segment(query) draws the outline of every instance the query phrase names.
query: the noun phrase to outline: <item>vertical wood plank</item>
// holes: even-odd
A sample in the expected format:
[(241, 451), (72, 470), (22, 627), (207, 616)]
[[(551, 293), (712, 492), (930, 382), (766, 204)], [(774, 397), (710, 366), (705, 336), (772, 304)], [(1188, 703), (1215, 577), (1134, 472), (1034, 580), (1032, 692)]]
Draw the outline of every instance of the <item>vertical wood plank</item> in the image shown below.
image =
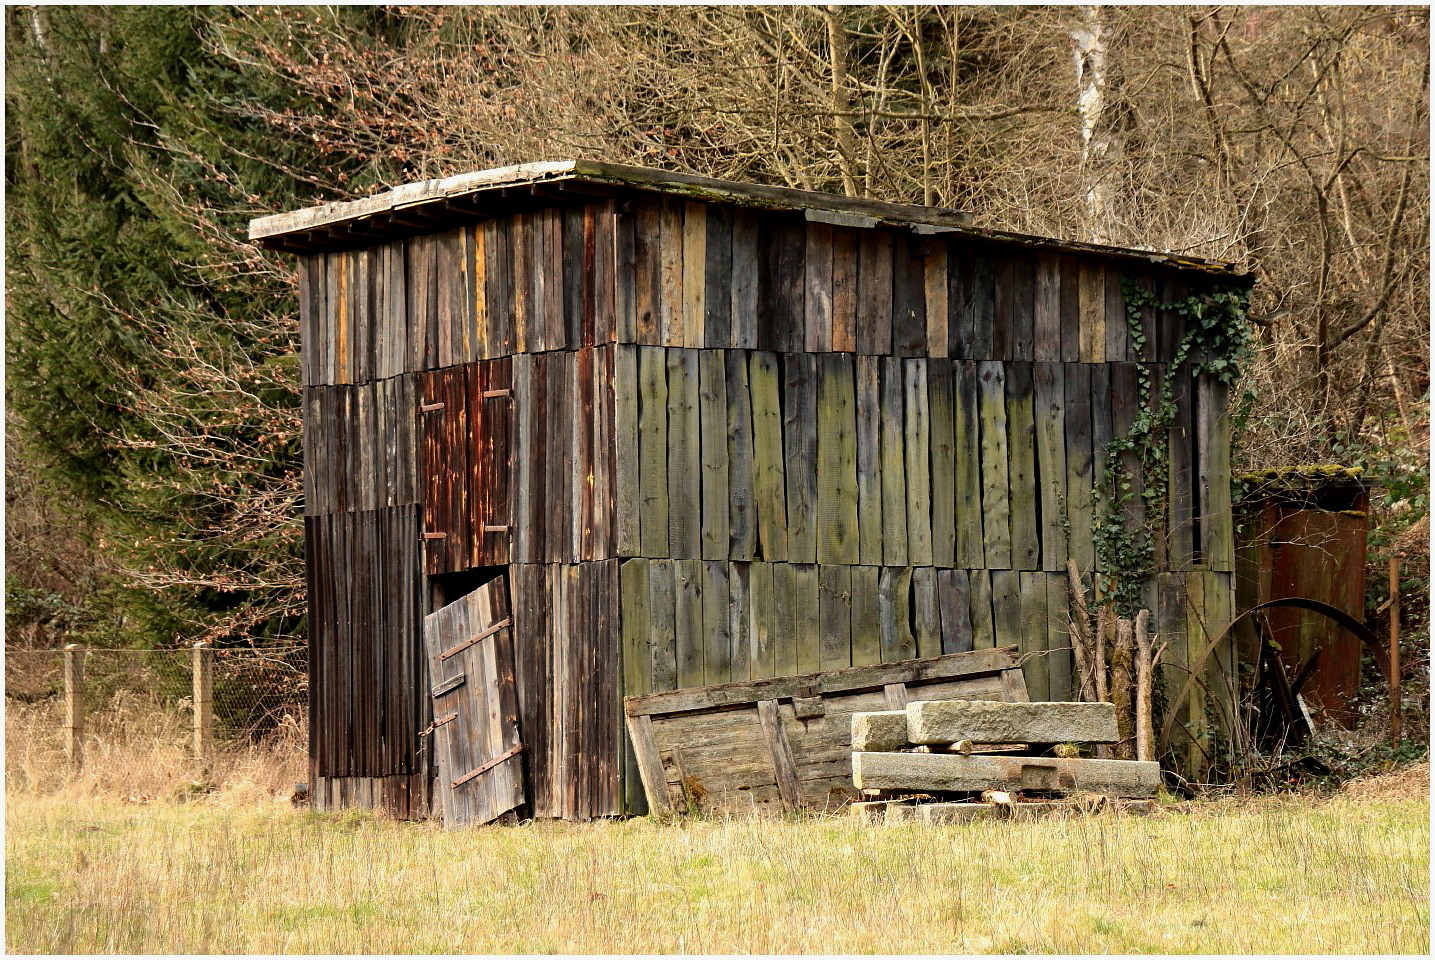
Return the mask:
[(930, 442), (927, 377), (927, 362), (924, 358), (903, 361), (905, 380), (905, 444), (908, 509), (908, 558), (911, 565), (928, 565), (933, 562), (931, 481), (929, 448)]
[(973, 360), (953, 361), (954, 386), (953, 441), (954, 473), (954, 565), (969, 569), (986, 566), (982, 508), (982, 452), (980, 422), (980, 406), (977, 365)]
[(468, 361), (490, 358), (488, 342), (491, 326), (487, 314), (487, 282), (485, 274), (485, 231), (483, 223), (462, 227), (464, 266), (466, 282), (463, 332), (464, 336), (463, 357)]
[(832, 231), (832, 299), (831, 350), (844, 352), (855, 352), (858, 346), (859, 248), (859, 231), (838, 227)]
[(787, 353), (801, 352), (804, 344), (805, 284), (805, 222), (797, 217), (769, 213), (759, 218), (758, 229), (759, 261), (758, 265), (757, 318), (758, 349)]
[[(1106, 498), (1103, 489), (1108, 468), (1107, 446), (1113, 434), (1113, 421), (1111, 403), (1111, 366), (1106, 364), (1094, 364), (1090, 366), (1091, 382), (1092, 440), (1092, 470), (1094, 487), (1091, 499), (1093, 522), (1099, 524), (1107, 506)], [(1094, 562), (1094, 569), (1104, 569), (1102, 559), (1097, 555)]]
[(1031, 361), (1034, 357), (1036, 273), (1037, 267), (1035, 257), (1030, 253), (1024, 252), (1011, 257), (1011, 301), (1009, 343), (1012, 359), (1018, 361)]
[(733, 210), (731, 246), (731, 295), (730, 344), (734, 349), (758, 350), (758, 278), (759, 274), (758, 231), (758, 218), (756, 212), (743, 208)]
[(773, 570), (776, 565), (767, 563), (752, 563), (749, 569), (749, 584), (751, 608), (751, 640), (753, 647), (753, 678), (767, 678), (776, 676), (777, 666), (776, 644), (779, 639), (776, 629), (776, 618), (773, 588)]
[(995, 278), (991, 349), (991, 359), (1009, 361), (1014, 359), (1014, 313), (1016, 280), (1015, 261), (1012, 251), (998, 248), (992, 255)]
[(1121, 270), (1115, 263), (1107, 263), (1104, 270), (1105, 282), (1105, 307), (1106, 361), (1123, 361), (1136, 358), (1130, 355), (1129, 327), (1125, 313), (1124, 297), (1121, 288)]
[(858, 477), (854, 364), (852, 355), (826, 354), (818, 357), (817, 407), (817, 559), (819, 563), (855, 564), (858, 560)]
[(706, 320), (707, 204), (687, 201), (683, 206), (683, 241), (682, 245), (683, 267), (682, 273), (683, 345), (692, 348), (708, 346), (705, 330)]
[(1008, 480), (1009, 459), (1004, 364), (994, 361), (983, 361), (978, 364), (978, 390), (982, 467), (982, 502), (986, 565), (990, 569), (1010, 569), (1012, 564), (1012, 534)]
[(489, 356), (507, 355), (516, 352), (514, 304), (513, 257), (511, 242), (511, 221), (506, 219), (495, 219), (484, 224), (484, 269), (486, 310), (491, 327), (487, 342)]
[(729, 543), (727, 556), (734, 560), (752, 560), (757, 551), (757, 508), (754, 479), (753, 411), (749, 384), (748, 357), (743, 351), (729, 350), (722, 353), (725, 379), (728, 510)]
[(974, 647), (971, 619), (968, 572), (962, 569), (945, 569), (937, 571), (937, 594), (941, 633), (941, 654), (947, 654), (971, 651)]
[[(512, 295), (514, 330), (514, 349), (519, 352), (530, 352), (537, 339), (530, 336), (531, 316), (536, 308), (532, 305), (531, 285), (530, 252), (532, 215), (525, 213), (515, 213), (508, 221), (509, 276)], [(415, 266), (411, 259), (409, 267)]]
[(1101, 262), (1083, 258), (1079, 265), (1079, 313), (1078, 328), (1080, 361), (1084, 363), (1103, 363), (1106, 359), (1105, 271)]
[(662, 312), (663, 287), (662, 276), (662, 221), (660, 204), (657, 199), (633, 201), (634, 243), (634, 291), (633, 296), (636, 342), (647, 345), (663, 344), (664, 331)]
[(617, 554), (621, 556), (642, 555), (640, 520), (642, 514), (640, 484), (642, 465), (639, 453), (639, 402), (640, 390), (638, 370), (639, 348), (623, 342), (614, 348), (613, 406), (614, 410), (614, 449), (612, 453), (613, 474), (616, 496), (614, 515)]
[(1231, 504), (1230, 440), (1231, 433), (1227, 386), (1206, 374), (1198, 380), (1198, 456), (1200, 465), (1202, 536), (1201, 541), (1202, 557), (1211, 570), (1228, 573), (1233, 567), (1235, 553)]
[(656, 347), (640, 347), (638, 352), (639, 400), (639, 485), (640, 509), (639, 538), (642, 555), (655, 558), (669, 556), (668, 541), (668, 400), (666, 351)]
[(650, 674), (653, 691), (676, 690), (679, 680), (677, 638), (676, 575), (675, 560), (652, 560), (648, 568), (649, 597), (648, 601)]
[(912, 592), (913, 628), (919, 657), (933, 657), (941, 655), (942, 639), (937, 591), (937, 571), (931, 567), (918, 567), (913, 569), (911, 585)]
[(1035, 405), (1032, 364), (1023, 361), (1007, 364), (1007, 408), (1010, 464), (1009, 481), (1011, 510), (1012, 564), (1016, 569), (1033, 570), (1041, 568), (1039, 514), (1040, 496), (1036, 466), (1034, 410)]
[(1189, 365), (1182, 365), (1172, 378), (1172, 392), (1175, 414), (1168, 436), (1169, 477), (1168, 490), (1167, 564), (1173, 570), (1185, 570), (1196, 560), (1194, 555), (1197, 505), (1196, 488), (1192, 466), (1195, 447), (1195, 426), (1196, 414), (1193, 389), (1196, 382)]
[(991, 596), (995, 642), (996, 646), (1017, 645), (1024, 649), (1021, 610), (1021, 572), (1014, 570), (991, 571)]
[[(620, 632), (623, 696), (636, 696), (651, 692), (651, 655), (649, 650), (648, 583), (649, 560), (645, 559), (624, 560), (619, 568), (620, 610)], [(646, 807), (638, 777), (636, 758), (632, 743), (628, 741), (623, 764), (624, 800), (628, 812), (635, 812)], [(525, 710), (522, 726), (525, 737), (529, 736), (530, 722)], [(519, 650), (525, 646), (520, 641)], [(526, 686), (520, 683), (520, 691)]]
[(902, 357), (920, 357), (926, 354), (925, 271), (922, 255), (922, 240), (908, 233), (894, 236), (893, 295), (892, 320), (893, 326), (892, 353)]
[[(545, 342), (548, 349), (561, 349), (567, 346), (567, 314), (565, 306), (568, 270), (564, 263), (563, 226), (564, 211), (557, 208), (542, 211), (544, 234), (544, 259), (535, 265), (543, 294), (542, 302), (546, 324)], [(572, 346), (578, 345), (575, 337)]]
[(583, 206), (570, 206), (554, 212), (556, 218), (560, 260), (563, 272), (560, 291), (561, 323), (555, 327), (557, 346), (568, 349), (592, 345), (593, 339), (591, 301), (591, 289), (586, 289), (590, 275), (585, 275), (585, 266), (591, 266), (591, 250)]
[(787, 526), (788, 537), (787, 556), (791, 562), (816, 562), (817, 490), (816, 357), (810, 354), (788, 354), (783, 357), (784, 385), (783, 432), (786, 460)]
[(819, 602), (820, 636), (819, 669), (824, 671), (849, 667), (852, 661), (851, 640), (852, 606), (850, 567), (833, 564), (820, 564), (818, 568), (820, 593)]
[(636, 237), (637, 219), (634, 213), (624, 205), (615, 207), (610, 215), (614, 241), (614, 285), (615, 341), (626, 344), (637, 342), (638, 334), (637, 292), (638, 274), (637, 242)]
[(728, 417), (729, 404), (726, 392), (726, 370), (723, 350), (698, 351), (699, 410), (698, 415), (701, 466), (700, 495), (702, 504), (700, 533), (702, 558), (709, 560), (725, 560), (729, 557), (730, 535), (729, 522), (733, 504), (729, 494), (729, 438), (731, 427)]
[(1034, 312), (1033, 355), (1035, 360), (1043, 362), (1057, 362), (1062, 360), (1061, 281), (1060, 256), (1050, 251), (1037, 254), (1036, 267)]
[(1065, 434), (1066, 478), (1065, 490), (1068, 528), (1070, 533), (1067, 548), (1082, 574), (1090, 573), (1094, 568), (1093, 529), (1093, 471), (1091, 401), (1092, 397), (1091, 367), (1085, 364), (1065, 363)]
[(771, 569), (772, 589), (772, 622), (769, 640), (773, 649), (774, 672), (775, 676), (791, 676), (799, 673), (799, 654), (796, 629), (796, 598), (795, 566), (790, 563), (765, 564)]
[(1042, 572), (1024, 572), (1020, 573), (1020, 649), (1024, 678), (1029, 695), (1034, 702), (1050, 700), (1050, 691), (1047, 649), (1050, 639), (1050, 630), (1048, 625), (1047, 588), (1048, 575)]
[(1037, 466), (1037, 475), (1040, 491), (1041, 545), (1042, 568), (1050, 572), (1064, 571), (1068, 555), (1066, 540), (1065, 513), (1067, 475), (1065, 426), (1066, 422), (1064, 364), (1039, 362), (1033, 365)]
[(816, 564), (791, 564), (794, 601), (794, 627), (797, 649), (799, 673), (815, 672), (820, 669), (821, 652), (819, 619), (820, 597), (819, 570)]
[(1081, 276), (1079, 259), (1071, 255), (1061, 255), (1057, 263), (1060, 276), (1060, 360), (1066, 363), (1081, 362), (1081, 313), (1080, 300)]
[(705, 245), (706, 255), (704, 291), (704, 347), (725, 348), (733, 345), (733, 332), (732, 317), (734, 276), (732, 271), (733, 255), (732, 222), (734, 207), (718, 204), (705, 207), (706, 229)]
[(968, 572), (970, 619), (973, 637), (973, 648), (978, 650), (996, 647), (995, 618), (992, 591), (991, 573), (987, 570), (977, 569)]
[(917, 656), (917, 646), (910, 617), (912, 572), (910, 567), (889, 567), (880, 568), (878, 590), (879, 623), (881, 642), (881, 661), (887, 663), (910, 659)]
[(1073, 663), (1069, 625), (1069, 601), (1066, 577), (1058, 573), (1047, 573), (1046, 578), (1046, 609), (1048, 696), (1053, 701), (1071, 702), (1077, 697), (1073, 682)]
[(595, 475), (593, 440), (595, 398), (594, 393), (594, 349), (587, 347), (570, 353), (568, 361), (571, 446), (569, 501), (572, 507), (569, 525), (569, 557), (575, 562), (595, 559), (593, 522), (595, 505), (594, 479)]
[(833, 259), (832, 226), (826, 223), (808, 222), (805, 229), (804, 296), (805, 310), (804, 314), (805, 350), (810, 353), (826, 352), (832, 350), (832, 293)]
[(667, 347), (681, 347), (686, 344), (683, 273), (684, 269), (684, 201), (665, 195), (660, 201), (659, 278), (660, 299), (658, 307), (661, 325), (661, 342)]
[(699, 350), (667, 350), (668, 408), (668, 533), (670, 555), (683, 560), (701, 557), (701, 497), (700, 440), (698, 424), (699, 386), (697, 359)]
[(965, 339), (959, 346), (962, 358), (981, 361), (1000, 359), (993, 349), (993, 333), (995, 325), (995, 268), (990, 254), (981, 247), (967, 247), (964, 252), (960, 280), (961, 299), (959, 309), (961, 333)]
[(862, 231), (859, 239), (856, 350), (865, 355), (886, 355), (891, 353), (893, 286), (893, 247), (892, 234), (886, 231), (873, 229)]
[(701, 586), (703, 631), (701, 637), (703, 660), (703, 683), (708, 685), (730, 682), (732, 670), (732, 639), (729, 617), (730, 589), (728, 578), (729, 564), (725, 561), (703, 561), (702, 566), (703, 581)]
[(905, 387), (902, 361), (898, 358), (889, 357), (881, 359), (881, 408), (883, 412), (881, 430), (882, 547), (884, 564), (888, 566), (906, 566), (909, 558), (907, 517), (908, 501), (906, 478), (905, 419), (897, 413), (904, 410)]
[(927, 356), (932, 357), (947, 357), (949, 349), (948, 259), (946, 241), (939, 239), (929, 239), (926, 244), (927, 252), (924, 261), (924, 286)]
[(882, 643), (879, 580), (881, 567), (864, 565), (850, 567), (852, 603), (851, 649), (853, 667), (880, 663), (882, 656)]
[(932, 557), (937, 567), (952, 567), (955, 561), (956, 521), (956, 469), (954, 390), (955, 385), (954, 362), (946, 360), (927, 360), (930, 430)]
[(759, 547), (763, 559), (770, 561), (786, 561), (789, 555), (788, 545), (784, 463), (783, 417), (779, 398), (780, 380), (776, 355), (768, 352), (753, 352), (750, 364), (750, 383), (753, 418), (753, 479)]
[(703, 568), (701, 561), (693, 559), (674, 560), (674, 574), (676, 601), (675, 621), (676, 625), (677, 678), (679, 688), (703, 686), (706, 648), (711, 638), (703, 630), (703, 602), (702, 598)]
[(858, 517), (858, 562), (875, 566), (883, 562), (882, 494), (881, 479), (882, 452), (881, 437), (883, 414), (881, 403), (880, 360), (876, 357), (861, 355), (856, 357), (856, 373)]
[(750, 680), (756, 676), (753, 652), (750, 594), (750, 571), (753, 564), (736, 562), (729, 565), (729, 576), (728, 629), (730, 640), (730, 665), (732, 681)]

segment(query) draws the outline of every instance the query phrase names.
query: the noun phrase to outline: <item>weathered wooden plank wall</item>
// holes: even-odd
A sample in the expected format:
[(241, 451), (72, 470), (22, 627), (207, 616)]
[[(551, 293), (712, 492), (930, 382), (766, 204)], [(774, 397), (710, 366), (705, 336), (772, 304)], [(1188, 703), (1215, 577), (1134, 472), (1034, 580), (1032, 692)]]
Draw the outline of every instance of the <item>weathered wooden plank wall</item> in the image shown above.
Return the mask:
[[(423, 578), (511, 564), (532, 809), (538, 815), (587, 816), (634, 807), (632, 765), (617, 725), (620, 694), (1018, 644), (1033, 696), (1070, 697), (1064, 570), (1068, 553), (1085, 572), (1097, 565), (1090, 531), (1104, 509), (1092, 490), (1106, 465), (1106, 446), (1138, 413), (1137, 363), (1161, 375), (1185, 333), (1181, 313), (1144, 311), (1144, 347), (1130, 345), (1120, 285), (1128, 277), (1171, 300), (1211, 286), (1210, 275), (1012, 244), (806, 221), (802, 215), (633, 195), (516, 213), (438, 233), (301, 258), (306, 522), (315, 663), (316, 798), (379, 803), (413, 788), (402, 809), (417, 811), (427, 800), (413, 762), (427, 698), (410, 694), (425, 682), (391, 670), (423, 670), (415, 632), (388, 630), (401, 593), (406, 625), (429, 611)], [(1230, 607), (1229, 441), (1223, 390), (1185, 368), (1174, 378), (1178, 412), (1159, 512), (1157, 628), (1190, 644), (1173, 644), (1172, 665), (1200, 655), (1199, 628)], [(372, 708), (387, 722), (408, 710), (417, 726), (380, 732)], [(380, 708), (359, 706), (359, 693), (378, 689)]]

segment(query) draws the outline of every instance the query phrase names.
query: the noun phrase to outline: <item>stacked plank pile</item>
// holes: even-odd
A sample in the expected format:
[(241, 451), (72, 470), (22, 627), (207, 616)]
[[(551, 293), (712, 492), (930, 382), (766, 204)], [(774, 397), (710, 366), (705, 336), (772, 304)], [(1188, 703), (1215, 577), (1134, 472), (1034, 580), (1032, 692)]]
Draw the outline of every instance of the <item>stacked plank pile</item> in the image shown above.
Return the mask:
[(1126, 812), (1146, 814), (1161, 781), (1156, 762), (1081, 758), (1076, 744), (1110, 744), (1119, 740), (1114, 705), (1107, 703), (964, 701), (911, 701), (904, 710), (857, 713), (852, 715), (853, 783), (870, 799), (852, 805), (853, 815), (868, 823), (957, 822), (987, 817), (1027, 816), (1113, 805)]

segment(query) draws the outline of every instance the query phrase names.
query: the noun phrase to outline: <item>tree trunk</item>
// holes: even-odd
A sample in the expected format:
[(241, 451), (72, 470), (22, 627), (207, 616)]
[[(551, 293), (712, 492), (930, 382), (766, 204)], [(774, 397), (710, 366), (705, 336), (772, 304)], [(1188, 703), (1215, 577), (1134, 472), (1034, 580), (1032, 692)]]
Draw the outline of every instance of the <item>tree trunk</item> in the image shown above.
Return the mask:
[(854, 161), (856, 154), (855, 135), (848, 89), (847, 50), (848, 44), (847, 29), (842, 19), (843, 7), (830, 4), (826, 9), (831, 77), (831, 104), (840, 170), (845, 196), (859, 196)]
[(1117, 220), (1113, 204), (1113, 181), (1123, 153), (1116, 129), (1115, 85), (1109, 46), (1111, 32), (1103, 6), (1078, 6), (1079, 23), (1071, 32), (1077, 89), (1076, 107), (1080, 122), (1082, 176), (1089, 238), (1096, 242), (1110, 242), (1115, 237)]
[(1136, 752), (1134, 748), (1134, 718), (1132, 691), (1134, 648), (1134, 626), (1132, 621), (1124, 618), (1116, 622), (1116, 641), (1111, 658), (1111, 702), (1116, 706), (1119, 740), (1113, 751), (1117, 759), (1134, 759)]

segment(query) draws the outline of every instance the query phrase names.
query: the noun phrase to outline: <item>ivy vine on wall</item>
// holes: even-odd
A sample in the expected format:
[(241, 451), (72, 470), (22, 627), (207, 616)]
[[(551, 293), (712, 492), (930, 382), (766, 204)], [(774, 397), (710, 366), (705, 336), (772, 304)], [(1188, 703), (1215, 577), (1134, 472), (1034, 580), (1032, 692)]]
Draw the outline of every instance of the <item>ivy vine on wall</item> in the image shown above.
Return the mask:
[[(1122, 287), (1131, 352), (1139, 354), (1147, 342), (1141, 315), (1146, 308), (1173, 312), (1186, 319), (1186, 332), (1159, 381), (1148, 363), (1137, 365), (1137, 383), (1141, 398), (1138, 414), (1126, 434), (1110, 440), (1097, 488), (1099, 508), (1094, 521), (1094, 545), (1105, 572), (1102, 592), (1112, 598), (1120, 616), (1132, 617), (1141, 606), (1142, 583), (1153, 571), (1155, 534), (1165, 520), (1169, 482), (1169, 432), (1177, 413), (1174, 384), (1188, 363), (1192, 378), (1207, 374), (1228, 385), (1236, 383), (1252, 353), (1251, 330), (1246, 318), (1250, 291), (1237, 286), (1223, 287), (1167, 303), (1139, 282), (1123, 276)], [(1144, 510), (1145, 522), (1138, 522), (1135, 508), (1138, 498)], [(1250, 397), (1242, 397), (1241, 408), (1248, 408)], [(1144, 483), (1137, 483), (1137, 466)]]

